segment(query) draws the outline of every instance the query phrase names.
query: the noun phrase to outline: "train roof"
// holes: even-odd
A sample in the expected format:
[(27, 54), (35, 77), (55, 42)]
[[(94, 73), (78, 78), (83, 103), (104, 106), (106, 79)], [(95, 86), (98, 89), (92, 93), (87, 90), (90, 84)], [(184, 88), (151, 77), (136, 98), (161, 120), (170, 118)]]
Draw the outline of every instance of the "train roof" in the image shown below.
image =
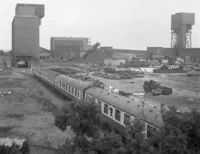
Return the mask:
[(78, 90), (83, 90), (92, 84), (92, 83), (87, 81), (83, 81), (76, 79), (73, 78), (65, 75), (60, 75), (55, 78), (62, 81), (63, 81), (68, 84), (75, 88), (80, 89)]
[(157, 127), (162, 127), (163, 125), (163, 121), (162, 116), (160, 110), (155, 107), (148, 105), (140, 100), (138, 99), (128, 98), (112, 92), (110, 92), (107, 90), (95, 87), (94, 87), (87, 89), (85, 92), (92, 96), (109, 104), (119, 109), (147, 122), (148, 123), (153, 125)]
[(54, 71), (44, 68), (41, 68), (40, 70), (42, 74), (48, 75), (49, 77), (54, 78), (54, 77), (59, 75), (61, 74)]

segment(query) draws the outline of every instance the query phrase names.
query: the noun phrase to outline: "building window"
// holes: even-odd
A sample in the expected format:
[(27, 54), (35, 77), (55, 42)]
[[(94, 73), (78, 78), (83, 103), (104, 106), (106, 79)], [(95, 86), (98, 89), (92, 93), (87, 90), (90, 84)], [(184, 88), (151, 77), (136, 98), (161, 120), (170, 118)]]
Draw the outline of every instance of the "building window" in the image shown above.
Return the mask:
[(124, 124), (126, 125), (130, 124), (131, 120), (131, 116), (125, 113), (124, 114)]
[(71, 87), (69, 85), (69, 93), (71, 93)]
[(62, 83), (60, 80), (60, 88), (62, 84)]
[(110, 107), (109, 109), (110, 111), (110, 115), (112, 118), (113, 114), (113, 108)]
[(106, 104), (104, 104), (104, 113), (108, 114), (108, 105)]
[(115, 119), (118, 121), (120, 121), (121, 117), (120, 119), (121, 113), (118, 109), (115, 109)]
[(148, 138), (154, 136), (155, 135), (157, 131), (156, 128), (148, 124), (147, 125), (147, 136)]
[(65, 90), (68, 91), (68, 85), (66, 85)]

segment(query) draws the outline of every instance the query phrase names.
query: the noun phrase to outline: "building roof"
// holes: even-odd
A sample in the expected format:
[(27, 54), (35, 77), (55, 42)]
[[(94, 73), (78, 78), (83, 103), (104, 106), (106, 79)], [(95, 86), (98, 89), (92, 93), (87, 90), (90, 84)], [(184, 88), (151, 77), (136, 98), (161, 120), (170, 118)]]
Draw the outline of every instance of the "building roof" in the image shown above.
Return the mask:
[(18, 15), (19, 12), (18, 11), (20, 7), (27, 7), (25, 6), (30, 7), (31, 7), (35, 9), (34, 14), (36, 16), (40, 18), (44, 17), (44, 4), (27, 4), (17, 3), (15, 10), (15, 15)]
[(147, 50), (136, 50), (122, 49), (113, 49), (113, 52), (116, 53), (124, 53), (137, 54), (146, 54), (147, 52)]
[(33, 6), (31, 7), (40, 6), (44, 6), (44, 4), (33, 4), (21, 3), (17, 3), (16, 8), (19, 8), (21, 6)]
[(40, 47), (40, 53), (50, 53), (50, 50), (46, 49), (47, 48)]
[(83, 39), (87, 40), (90, 38), (82, 37), (51, 37), (51, 39), (58, 40), (70, 40), (68, 39), (73, 40), (85, 40)]

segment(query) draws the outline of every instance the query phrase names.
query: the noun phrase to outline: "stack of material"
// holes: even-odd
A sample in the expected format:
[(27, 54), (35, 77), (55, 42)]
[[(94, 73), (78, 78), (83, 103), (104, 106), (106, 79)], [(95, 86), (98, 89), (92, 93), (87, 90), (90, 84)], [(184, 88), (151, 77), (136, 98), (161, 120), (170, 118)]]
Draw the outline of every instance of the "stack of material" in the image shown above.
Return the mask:
[(144, 68), (142, 67), (140, 68), (141, 72), (148, 73), (153, 73), (154, 68)]
[(185, 73), (185, 72), (182, 66), (176, 65), (164, 65), (160, 67), (161, 68), (155, 69), (153, 71), (153, 73)]
[(111, 68), (107, 67), (103, 69), (105, 71), (103, 72), (110, 73), (115, 73), (115, 68), (113, 68), (109, 67)]
[(119, 95), (121, 95), (127, 97), (131, 96), (132, 94), (133, 93), (129, 93), (119, 90)]
[(108, 73), (96, 72), (91, 75), (95, 76), (108, 79), (113, 80), (128, 79), (136, 78), (140, 78), (144, 77), (144, 73), (137, 72), (133, 71), (117, 71), (114, 73)]
[(170, 88), (162, 86), (154, 81), (152, 80), (148, 81), (145, 81), (143, 87), (144, 91), (147, 93), (151, 93), (155, 96), (156, 95), (168, 95), (172, 94), (172, 88)]

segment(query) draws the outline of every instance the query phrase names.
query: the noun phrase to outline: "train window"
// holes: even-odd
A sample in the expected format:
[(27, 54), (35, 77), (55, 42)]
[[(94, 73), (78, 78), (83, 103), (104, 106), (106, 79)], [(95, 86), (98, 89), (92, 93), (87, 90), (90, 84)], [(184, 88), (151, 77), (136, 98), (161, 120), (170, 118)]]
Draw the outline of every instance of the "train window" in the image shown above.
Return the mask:
[(62, 88), (65, 89), (65, 83), (62, 83)]
[(77, 89), (75, 89), (75, 96), (77, 96)]
[(112, 118), (113, 114), (113, 108), (110, 107), (109, 109), (110, 111), (110, 115)]
[(157, 131), (156, 128), (148, 124), (147, 125), (147, 136), (148, 138), (154, 136), (155, 135)]
[(74, 92), (74, 88), (72, 86), (71, 94), (75, 93)]
[(115, 109), (115, 119), (118, 121), (120, 121), (121, 117), (120, 119), (121, 115), (121, 112), (117, 109)]
[(90, 101), (93, 103), (95, 103), (95, 98), (93, 97), (91, 97)]
[(101, 101), (99, 100), (98, 99), (98, 104), (101, 105)]
[(125, 113), (124, 114), (124, 124), (126, 125), (130, 124), (131, 120), (131, 116)]
[(108, 114), (108, 105), (106, 104), (104, 104), (104, 113)]
[(86, 100), (89, 101), (90, 101), (90, 96), (88, 95), (86, 95)]
[(77, 89), (77, 97), (79, 98), (80, 97), (80, 93)]

